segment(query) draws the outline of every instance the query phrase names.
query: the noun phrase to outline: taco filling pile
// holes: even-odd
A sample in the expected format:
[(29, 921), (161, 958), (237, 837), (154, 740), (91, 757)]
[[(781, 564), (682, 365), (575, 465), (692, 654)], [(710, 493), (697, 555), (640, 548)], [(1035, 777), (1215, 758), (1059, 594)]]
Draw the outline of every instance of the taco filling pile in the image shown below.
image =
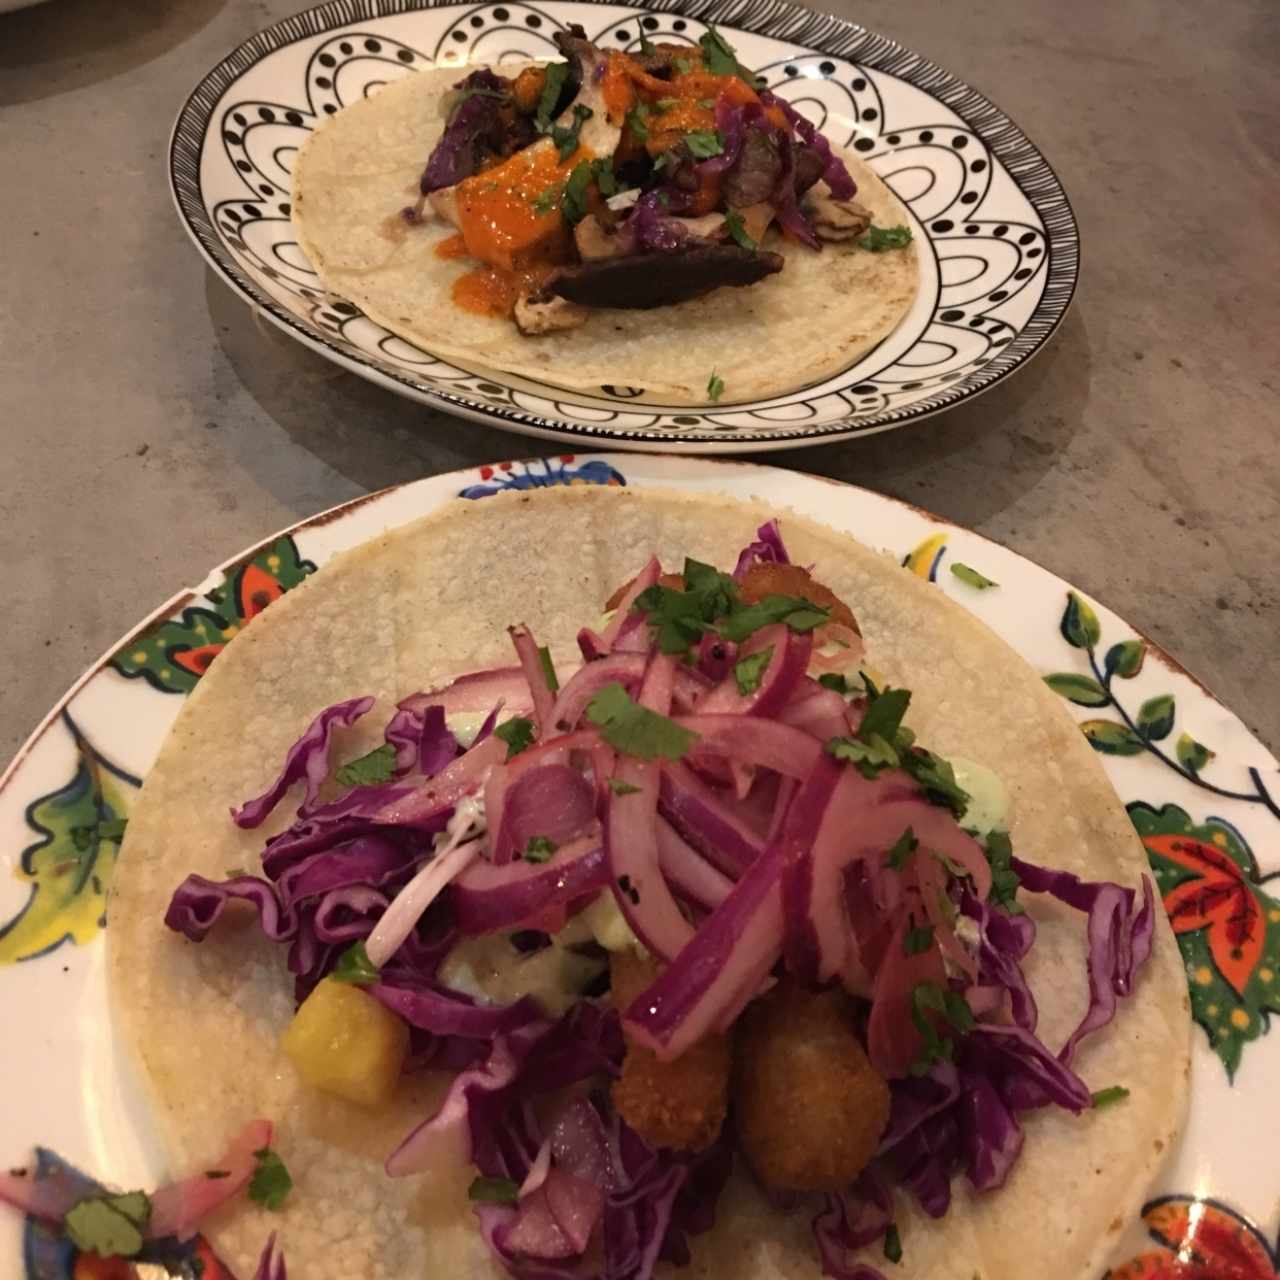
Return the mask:
[[(812, 1266), (839, 1280), (871, 1280), (914, 1247), (897, 1227), (905, 1203), (943, 1219), (959, 1179), (982, 1195), (1004, 1186), (1024, 1151), (1024, 1118), (1045, 1108), (1078, 1115), (1123, 1096), (1123, 1088), (1094, 1093), (1073, 1067), (1080, 1044), (1107, 1027), (1151, 952), (1155, 917), (1150, 881), (1136, 890), (1038, 866), (1046, 850), (1012, 849), (1002, 786), (980, 766), (934, 754), (910, 730), (911, 693), (877, 678), (853, 609), (789, 557), (777, 522), (769, 521), (728, 572), (693, 558), (664, 566), (652, 558), (578, 634), (579, 661), (557, 663), (526, 626), (510, 627), (515, 661), (400, 700), (376, 748), (334, 768), (333, 740), (373, 710), (373, 697), (355, 697), (320, 710), (266, 790), (232, 811), (239, 829), (258, 829), (299, 785), (297, 816), (262, 848), (260, 865), (219, 881), (193, 874), (174, 887), (164, 923), (195, 943), (224, 931), (249, 903), (263, 933), (286, 949), (297, 1008), (280, 1044), (279, 1071), (296, 1070), (308, 1089), (374, 1108), (394, 1096), (403, 1075), (429, 1066), (455, 1073), (442, 1102), (385, 1152), (389, 1178), (446, 1177), (468, 1166), (476, 1228), (497, 1262), (514, 1277), (648, 1280), (660, 1263), (686, 1264), (692, 1238), (709, 1230), (735, 1162), (787, 1213), (812, 1224)], [(1037, 947), (1037, 928), (1023, 905), (1041, 895), (1065, 905), (1087, 932), (1087, 965), (1057, 980), (1088, 991), (1084, 1015), (1063, 1042), (1045, 1043), (1023, 967)]]
[(292, 216), (309, 259), (330, 289), (359, 303), (374, 319), (444, 355), (473, 356), (488, 365), (572, 386), (635, 385), (678, 400), (713, 402), (784, 390), (847, 366), (895, 327), (916, 292), (918, 271), (907, 212), (871, 168), (830, 141), (795, 107), (740, 63), (734, 49), (713, 26), (693, 44), (651, 44), (626, 51), (596, 47), (577, 26), (554, 35), (562, 60), (427, 71), (407, 76), (328, 119), (312, 135), (297, 162)]

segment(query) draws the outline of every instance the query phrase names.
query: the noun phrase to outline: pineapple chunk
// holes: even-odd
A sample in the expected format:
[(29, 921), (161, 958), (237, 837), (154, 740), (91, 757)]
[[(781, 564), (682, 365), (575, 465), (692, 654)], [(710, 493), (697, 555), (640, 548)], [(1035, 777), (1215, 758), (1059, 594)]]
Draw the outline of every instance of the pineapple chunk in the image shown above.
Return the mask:
[(397, 1016), (359, 987), (327, 978), (318, 985), (299, 1008), (282, 1039), (282, 1047), (306, 1083), (316, 1089), (369, 1107), (388, 1101), (398, 1081), (409, 1044), (409, 1029)]

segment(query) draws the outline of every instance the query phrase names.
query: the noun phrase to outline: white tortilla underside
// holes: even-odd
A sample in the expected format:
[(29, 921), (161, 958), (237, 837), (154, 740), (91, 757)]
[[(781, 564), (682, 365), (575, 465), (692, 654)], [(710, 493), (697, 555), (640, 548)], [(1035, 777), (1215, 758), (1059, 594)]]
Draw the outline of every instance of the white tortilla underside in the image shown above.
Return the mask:
[[(252, 924), (227, 922), (202, 944), (189, 944), (161, 923), (170, 895), (188, 872), (221, 879), (232, 867), (255, 867), (265, 837), (288, 823), (290, 803), (259, 833), (239, 831), (227, 808), (264, 789), (288, 746), (323, 705), (360, 694), (376, 694), (376, 709), (335, 746), (339, 760), (376, 746), (394, 700), (462, 671), (511, 661), (505, 627), (521, 619), (558, 654), (572, 654), (576, 630), (652, 552), (674, 566), (687, 554), (725, 566), (774, 507), (709, 497), (575, 487), (461, 502), (341, 555), (282, 599), (234, 639), (188, 699), (143, 788), (118, 864), (107, 936), (116, 1012), (142, 1064), (175, 1174), (201, 1167), (248, 1118), (268, 1116), (297, 1185), (282, 1213), (270, 1214), (244, 1202), (211, 1224), (211, 1236), (237, 1274), (249, 1275), (268, 1232), (279, 1229), (292, 1273), (314, 1280), (496, 1277), (464, 1198), (470, 1170), (440, 1184), (384, 1177), (382, 1159), (440, 1097), (446, 1080), (408, 1079), (391, 1106), (371, 1112), (304, 1089), (277, 1045), (293, 1011), (284, 949), (263, 941)], [(1093, 752), (1040, 678), (981, 623), (891, 560), (806, 519), (782, 513), (788, 549), (852, 606), (866, 636), (869, 660), (891, 683), (913, 689), (909, 723), (932, 749), (985, 763), (1003, 777), (1014, 799), (1012, 840), (1024, 858), (1134, 885), (1145, 865), (1141, 847)], [(1024, 1154), (1003, 1191), (973, 1199), (958, 1179), (954, 1208), (941, 1223), (924, 1219), (899, 1198), (905, 1275), (921, 1280), (1093, 1279), (1124, 1219), (1134, 1212), (1181, 1122), (1186, 1102), (1190, 1024), (1179, 952), (1160, 912), (1154, 955), (1113, 1024), (1085, 1045), (1077, 1064), (1092, 1089), (1122, 1084), (1133, 1092), (1125, 1103), (1077, 1119), (1055, 1110), (1027, 1116)], [(697, 1242), (691, 1276), (818, 1278), (807, 1209), (789, 1218), (770, 1208), (740, 1173), (725, 1194), (715, 1232)], [(1060, 1046), (1086, 1007), (1082, 918), (1030, 898), (1041, 931), (1027, 971), (1041, 1008), (1040, 1035)]]
[[(723, 288), (692, 302), (648, 311), (596, 310), (582, 329), (525, 338), (510, 320), (467, 313), (451, 301), (452, 282), (476, 265), (471, 259), (441, 259), (434, 248), (456, 230), (437, 218), (409, 228), (398, 212), (418, 199), (420, 175), (442, 129), (441, 101), (460, 75), (458, 69), (440, 69), (408, 76), (333, 115), (308, 138), (294, 170), (292, 218), (300, 243), (327, 289), (355, 303), (376, 322), (441, 357), (471, 362), (570, 388), (593, 390), (605, 385), (644, 387), (649, 397), (680, 404), (706, 403), (711, 372), (725, 381), (722, 403), (767, 398), (828, 378), (853, 363), (895, 329), (916, 296), (919, 274), (916, 246), (875, 254), (849, 243), (825, 245), (820, 254), (770, 231), (763, 246), (787, 258), (783, 271), (747, 288)], [(858, 187), (857, 197), (880, 227), (909, 224), (905, 208), (870, 168), (848, 151), (841, 153)], [(511, 76), (524, 64), (502, 65)]]

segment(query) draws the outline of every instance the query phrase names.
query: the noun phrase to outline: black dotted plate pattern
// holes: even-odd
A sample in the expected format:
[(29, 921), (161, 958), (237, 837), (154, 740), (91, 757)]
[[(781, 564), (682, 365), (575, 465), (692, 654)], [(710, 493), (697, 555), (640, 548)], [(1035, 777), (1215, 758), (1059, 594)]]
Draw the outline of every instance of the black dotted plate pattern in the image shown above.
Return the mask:
[[(344, 366), (420, 400), (527, 433), (705, 449), (822, 441), (906, 424), (983, 391), (1021, 364), (1050, 338), (1069, 307), (1078, 274), (1079, 240), (1072, 208), (1052, 168), (1015, 125), (978, 92), (894, 42), (850, 23), (772, 0), (664, 0), (620, 18), (595, 0), (441, 6), (425, 0), (337, 0), (291, 17), (252, 37), (211, 70), (182, 106), (170, 145), (170, 178), (181, 217), (207, 259), (224, 278), (286, 330)], [(296, 241), (289, 221), (292, 162), (308, 131), (326, 116), (397, 77), (434, 65), (555, 55), (553, 34), (576, 21), (603, 47), (637, 48), (641, 36), (695, 44), (709, 21), (723, 27), (772, 88), (875, 167), (911, 211), (922, 261), (922, 298), (897, 331), (851, 368), (829, 380), (771, 400), (694, 409), (649, 403), (642, 388), (603, 385), (597, 394), (571, 392), (521, 377), (488, 373), (447, 363), (376, 325), (351, 304), (325, 293)], [(268, 83), (279, 100), (259, 100), (249, 89)]]

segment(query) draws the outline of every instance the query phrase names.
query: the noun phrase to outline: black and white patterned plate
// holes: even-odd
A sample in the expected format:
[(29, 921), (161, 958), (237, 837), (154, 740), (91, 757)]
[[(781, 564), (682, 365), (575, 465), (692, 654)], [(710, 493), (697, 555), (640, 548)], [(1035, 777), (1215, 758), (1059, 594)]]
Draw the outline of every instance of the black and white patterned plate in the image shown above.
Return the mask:
[[(170, 178), (181, 217), (203, 255), (224, 279), (283, 329), (337, 363), (410, 398), (526, 434), (642, 449), (689, 452), (747, 451), (822, 442), (900, 426), (974, 396), (1022, 365), (1052, 334), (1070, 305), (1078, 272), (1079, 243), (1072, 209), (1052, 168), (1010, 119), (979, 93), (912, 52), (857, 25), (772, 0), (665, 0), (648, 7), (570, 0), (435, 5), (428, 0), (334, 0), (261, 31), (227, 56), (199, 83), (178, 116), (170, 150)], [(554, 56), (553, 32), (577, 22), (602, 46), (637, 48), (641, 25), (653, 39), (695, 43), (710, 21), (722, 27), (748, 64), (838, 142), (854, 147), (909, 207), (921, 253), (921, 291), (899, 328), (852, 367), (824, 381), (775, 398), (698, 409), (652, 402), (640, 387), (602, 386), (597, 393), (571, 392), (521, 377), (446, 362), (386, 331), (348, 303), (324, 292), (295, 238), (290, 221), (291, 167), (308, 131), (341, 108), (398, 77), (432, 66)]]

